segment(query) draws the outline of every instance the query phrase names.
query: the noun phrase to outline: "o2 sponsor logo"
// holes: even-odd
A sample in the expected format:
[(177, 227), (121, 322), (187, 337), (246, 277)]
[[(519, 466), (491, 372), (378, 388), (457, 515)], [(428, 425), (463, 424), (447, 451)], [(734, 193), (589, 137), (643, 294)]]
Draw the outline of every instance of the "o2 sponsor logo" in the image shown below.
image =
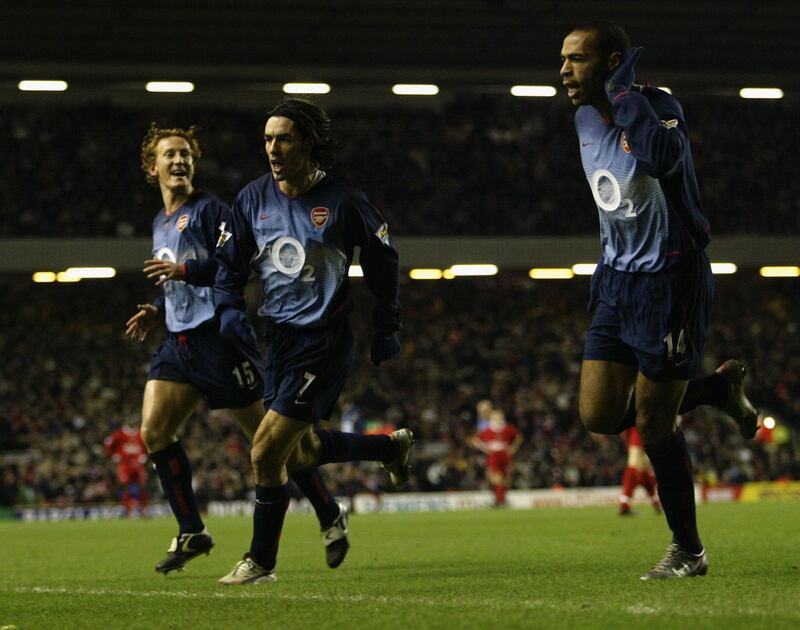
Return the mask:
[(316, 279), (314, 265), (305, 265), (306, 255), (304, 247), (298, 240), (290, 236), (282, 236), (275, 241), (271, 246), (269, 255), (271, 261), (277, 270), (282, 273), (289, 276), (295, 277), (301, 274), (300, 279), (303, 282), (312, 282)]
[(592, 174), (590, 182), (590, 187), (596, 203), (604, 212), (612, 212), (621, 210), (626, 218), (636, 216), (636, 212), (630, 199), (622, 199), (620, 185), (613, 173), (606, 169), (599, 169)]

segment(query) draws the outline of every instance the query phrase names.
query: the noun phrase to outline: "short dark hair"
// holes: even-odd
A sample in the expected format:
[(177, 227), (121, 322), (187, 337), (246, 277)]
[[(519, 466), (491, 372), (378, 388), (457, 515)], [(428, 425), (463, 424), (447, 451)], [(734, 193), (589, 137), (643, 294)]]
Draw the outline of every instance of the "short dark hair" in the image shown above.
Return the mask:
[(300, 134), (302, 140), (310, 144), (310, 154), (312, 162), (321, 167), (327, 167), (332, 164), (334, 155), (334, 147), (331, 137), (331, 121), (328, 115), (321, 107), (306, 99), (291, 97), (283, 100), (267, 113), (267, 119), (276, 116), (284, 117), (293, 121)]
[(619, 25), (606, 21), (594, 21), (575, 26), (571, 31), (580, 31), (591, 32), (595, 34), (594, 45), (598, 53), (603, 57), (607, 57), (616, 52), (624, 53), (631, 48), (630, 40), (626, 32)]

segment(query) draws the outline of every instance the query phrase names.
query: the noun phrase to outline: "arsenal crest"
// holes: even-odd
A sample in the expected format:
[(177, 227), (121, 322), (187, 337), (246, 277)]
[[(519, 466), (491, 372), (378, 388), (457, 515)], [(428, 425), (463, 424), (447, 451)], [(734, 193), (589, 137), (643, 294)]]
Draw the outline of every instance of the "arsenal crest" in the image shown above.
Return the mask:
[(315, 227), (319, 229), (325, 226), (329, 220), (330, 212), (327, 207), (314, 207), (311, 211), (310, 215), (312, 223)]
[(623, 130), (621, 137), (621, 144), (622, 148), (625, 153), (630, 153), (631, 151), (630, 145), (629, 145), (627, 137), (624, 131)]
[(189, 214), (182, 214), (178, 219), (176, 226), (177, 229), (180, 233), (185, 228), (189, 221)]

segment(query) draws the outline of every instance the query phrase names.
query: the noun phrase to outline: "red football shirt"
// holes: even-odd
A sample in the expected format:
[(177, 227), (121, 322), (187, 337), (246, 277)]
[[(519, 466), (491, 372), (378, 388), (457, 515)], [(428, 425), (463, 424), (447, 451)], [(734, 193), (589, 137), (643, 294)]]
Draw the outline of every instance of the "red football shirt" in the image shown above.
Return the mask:
[(498, 453), (508, 453), (509, 447), (520, 433), (513, 425), (507, 424), (501, 430), (497, 431), (490, 426), (485, 428), (478, 433), (478, 437), (487, 447), (489, 454)]
[(144, 464), (147, 459), (147, 452), (139, 431), (128, 427), (123, 427), (115, 431), (105, 438), (103, 443), (106, 454), (115, 461), (130, 466), (135, 466)]

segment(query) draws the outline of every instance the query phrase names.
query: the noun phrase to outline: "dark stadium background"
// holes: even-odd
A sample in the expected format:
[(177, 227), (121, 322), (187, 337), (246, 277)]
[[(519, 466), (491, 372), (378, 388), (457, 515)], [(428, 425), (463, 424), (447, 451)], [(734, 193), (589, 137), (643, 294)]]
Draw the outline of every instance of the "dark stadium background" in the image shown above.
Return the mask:
[[(478, 398), (492, 397), (527, 437), (512, 474), (516, 488), (617, 484), (625, 461), (622, 440), (590, 438), (576, 419), (576, 389), (585, 315), (586, 279), (535, 282), (526, 276), (530, 267), (558, 267), (597, 261), (596, 212), (578, 160), (570, 107), (565, 98), (521, 99), (507, 94), (511, 84), (558, 84), (560, 40), (574, 23), (600, 18), (618, 21), (645, 51), (637, 72), (641, 80), (670, 87), (685, 107), (706, 209), (713, 228), (711, 260), (738, 264), (736, 275), (720, 276), (705, 370), (732, 355), (751, 364), (751, 398), (779, 422), (774, 434), (744, 446), (724, 418), (702, 409), (685, 420), (699, 481), (739, 482), (798, 478), (798, 281), (759, 277), (760, 266), (800, 264), (800, 194), (797, 117), (800, 77), (797, 71), (799, 10), (795, 1), (638, 3), (486, 1), (200, 2), (5, 2), (0, 9), (0, 283), (3, 297), (0, 337), (0, 508), (24, 504), (66, 505), (107, 502), (115, 498), (113, 469), (100, 450), (101, 438), (124, 421), (136, 422), (151, 344), (141, 348), (122, 339), (123, 323), (142, 299), (156, 295), (138, 270), (149, 251), (148, 228), (160, 201), (138, 169), (138, 147), (147, 124), (200, 125), (205, 152), (196, 182), (229, 200), (241, 185), (264, 171), (260, 142), (263, 115), (288, 81), (325, 81), (332, 92), (314, 99), (330, 111), (340, 147), (335, 172), (383, 208), (399, 244), (403, 266), (445, 268), (456, 263), (494, 263), (501, 268), (497, 277), (430, 282), (404, 280), (405, 354), (376, 374), (361, 357), (345, 398), (360, 411), (360, 423), (409, 425), (422, 437), (412, 490), (474, 489), (482, 486), (481, 459), (466, 446)], [(246, 445), (228, 419), (201, 412), (187, 424), (184, 435), (203, 499), (244, 499), (250, 485)], [(34, 285), (32, 272), (108, 264), (119, 271), (115, 279)], [(386, 482), (375, 469), (342, 466), (328, 472), (336, 492), (351, 493)], [(64, 93), (21, 93), (16, 86), (21, 79), (64, 79), (70, 86)], [(188, 80), (196, 85), (192, 94), (158, 95), (143, 90), (148, 80)], [(436, 83), (441, 89), (435, 97), (398, 97), (388, 90), (393, 83)], [(779, 86), (786, 94), (780, 101), (742, 101), (736, 94), (744, 86)], [(362, 339), (368, 295), (359, 288)]]

